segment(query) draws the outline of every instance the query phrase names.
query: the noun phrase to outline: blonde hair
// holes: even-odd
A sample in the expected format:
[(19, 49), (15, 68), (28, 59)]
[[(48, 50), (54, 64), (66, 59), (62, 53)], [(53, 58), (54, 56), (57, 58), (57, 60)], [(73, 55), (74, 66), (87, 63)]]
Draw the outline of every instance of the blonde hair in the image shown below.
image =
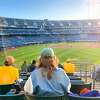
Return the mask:
[[(41, 60), (44, 59), (43, 57), (39, 57), (38, 67), (41, 68), (43, 67), (43, 68), (48, 68), (47, 77), (48, 79), (51, 79), (52, 71), (57, 67), (59, 61), (58, 58), (55, 55), (52, 60), (53, 60), (53, 63), (51, 64), (50, 65), (49, 68), (48, 68), (49, 67), (44, 64), (44, 62)], [(48, 60), (45, 58), (45, 60)], [(46, 61), (45, 61), (46, 62)], [(48, 63), (49, 63), (49, 62)], [(49, 64), (48, 65), (49, 65)]]

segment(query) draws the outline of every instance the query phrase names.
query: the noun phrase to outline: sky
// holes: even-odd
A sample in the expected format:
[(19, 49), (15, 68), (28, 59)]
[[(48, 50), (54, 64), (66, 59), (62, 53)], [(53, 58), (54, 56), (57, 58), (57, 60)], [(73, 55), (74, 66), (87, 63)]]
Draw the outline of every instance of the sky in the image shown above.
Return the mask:
[(98, 18), (100, 17), (100, 13), (99, 11), (100, 9), (99, 0), (0, 0), (0, 16), (13, 18), (30, 19), (41, 19), (58, 20), (71, 20), (75, 19), (73, 20), (82, 19), (93, 19)]

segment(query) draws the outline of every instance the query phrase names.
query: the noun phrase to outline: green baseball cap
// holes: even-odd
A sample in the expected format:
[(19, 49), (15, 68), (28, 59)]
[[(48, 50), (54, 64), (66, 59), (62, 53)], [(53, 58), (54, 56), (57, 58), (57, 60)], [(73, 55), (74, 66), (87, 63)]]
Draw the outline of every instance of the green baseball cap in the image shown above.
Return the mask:
[(44, 48), (41, 52), (41, 57), (54, 57), (55, 56), (54, 52), (52, 48)]

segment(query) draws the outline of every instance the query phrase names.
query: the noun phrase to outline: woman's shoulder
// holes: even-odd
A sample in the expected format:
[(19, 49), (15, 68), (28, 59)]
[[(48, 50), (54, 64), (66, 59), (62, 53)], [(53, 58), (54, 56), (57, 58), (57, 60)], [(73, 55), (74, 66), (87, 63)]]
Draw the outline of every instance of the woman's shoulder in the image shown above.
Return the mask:
[(57, 69), (57, 73), (55, 73), (59, 76), (60, 74), (60, 77), (67, 79), (69, 79), (69, 78), (65, 72), (62, 68), (57, 68), (56, 71)]
[(62, 68), (58, 68), (58, 66), (55, 71), (59, 72), (64, 73), (64, 70)]
[(32, 74), (37, 74), (41, 72), (41, 68), (36, 68), (35, 70), (30, 73)]

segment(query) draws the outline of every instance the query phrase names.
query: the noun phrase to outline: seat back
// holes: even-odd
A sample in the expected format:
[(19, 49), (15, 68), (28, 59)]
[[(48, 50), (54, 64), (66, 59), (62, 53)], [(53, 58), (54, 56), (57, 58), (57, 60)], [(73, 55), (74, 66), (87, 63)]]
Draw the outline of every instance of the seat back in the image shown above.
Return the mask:
[(24, 94), (16, 94), (12, 95), (0, 95), (0, 100), (26, 100), (26, 98)]
[(87, 97), (75, 96), (68, 96), (69, 100), (100, 100), (100, 97)]
[(30, 95), (26, 95), (27, 100), (68, 100), (68, 97), (66, 96), (55, 96), (51, 97), (45, 96), (47, 97), (40, 96)]
[(10, 91), (13, 85), (14, 84), (8, 84), (6, 85), (0, 85), (0, 92), (1, 96), (3, 94), (5, 94)]
[(69, 80), (81, 80), (81, 77), (75, 76), (67, 76), (71, 79)]
[(20, 74), (20, 78), (24, 80), (27, 80), (29, 76), (29, 75), (26, 74), (28, 73), (21, 72)]
[(72, 85), (75, 85), (84, 84), (84, 81), (82, 80), (70, 80)]
[(82, 84), (72, 84), (71, 88), (71, 92), (79, 94), (82, 89), (86, 88), (91, 90), (92, 84), (93, 83), (86, 83)]

